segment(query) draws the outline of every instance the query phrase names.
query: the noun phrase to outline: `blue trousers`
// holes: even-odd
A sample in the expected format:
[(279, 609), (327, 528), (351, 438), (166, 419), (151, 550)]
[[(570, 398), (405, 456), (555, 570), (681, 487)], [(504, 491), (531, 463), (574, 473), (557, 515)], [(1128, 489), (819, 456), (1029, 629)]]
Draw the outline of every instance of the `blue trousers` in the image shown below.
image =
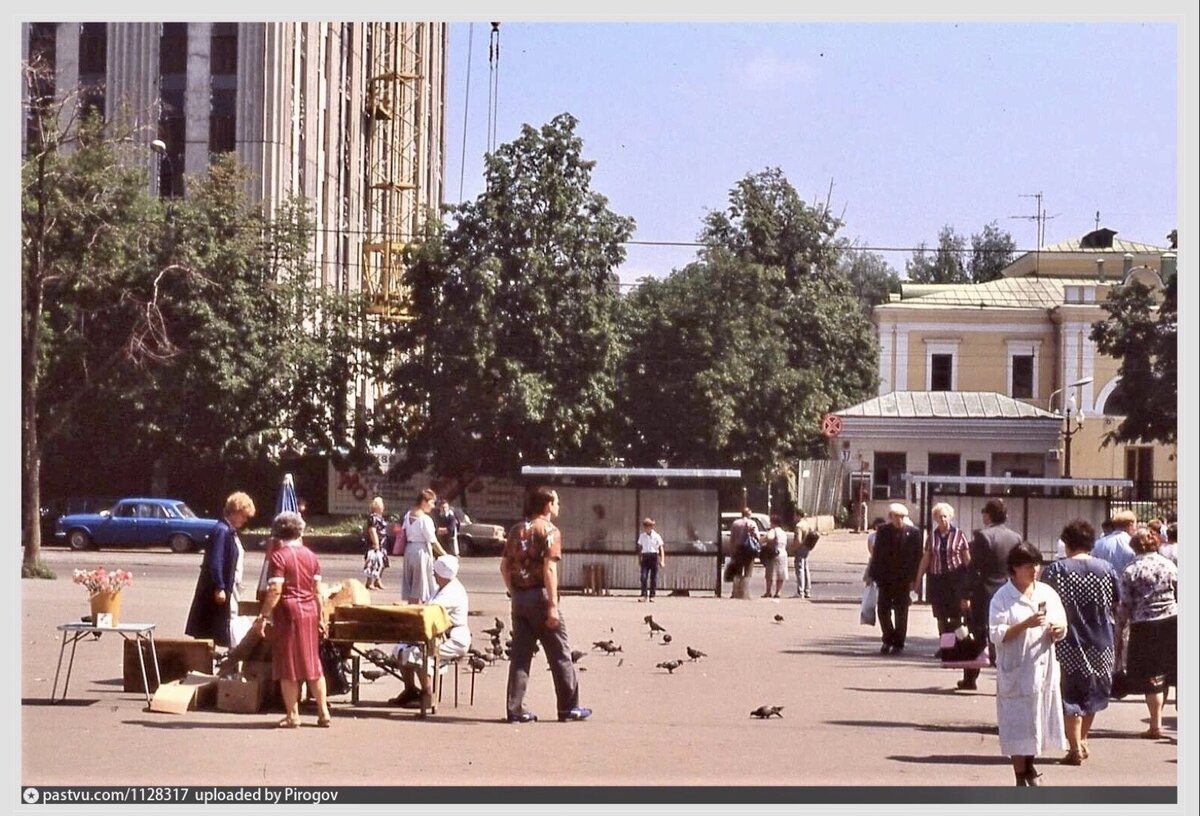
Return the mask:
[(659, 557), (657, 553), (640, 555), (640, 577), (641, 597), (647, 597), (647, 586), (649, 580), (649, 597), (655, 597), (659, 567)]

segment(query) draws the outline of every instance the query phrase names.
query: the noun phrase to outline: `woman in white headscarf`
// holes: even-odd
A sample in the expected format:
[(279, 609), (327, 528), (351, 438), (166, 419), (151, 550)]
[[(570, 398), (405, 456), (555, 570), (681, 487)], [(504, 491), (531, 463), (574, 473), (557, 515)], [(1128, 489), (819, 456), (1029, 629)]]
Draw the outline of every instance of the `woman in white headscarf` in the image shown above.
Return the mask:
[[(465, 587), (457, 578), (459, 559), (452, 555), (442, 555), (434, 561), (432, 571), (438, 589), (429, 602), (445, 607), (450, 626), (439, 647), (439, 661), (445, 662), (463, 657), (471, 646), (471, 636), (468, 624), (469, 601)], [(427, 708), (432, 700), (431, 665), (421, 665), (419, 648), (410, 644), (401, 644), (398, 650), (405, 690), (391, 702), (403, 706), (418, 704), (424, 698), (422, 707)]]

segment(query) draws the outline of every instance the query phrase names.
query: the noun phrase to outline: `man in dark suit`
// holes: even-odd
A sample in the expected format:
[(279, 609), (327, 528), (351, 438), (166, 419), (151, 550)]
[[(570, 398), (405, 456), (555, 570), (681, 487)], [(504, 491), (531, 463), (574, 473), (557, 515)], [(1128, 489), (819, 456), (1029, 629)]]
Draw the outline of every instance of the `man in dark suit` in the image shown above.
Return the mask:
[(874, 548), (868, 567), (869, 578), (876, 583), (878, 590), (877, 610), (882, 638), (881, 654), (899, 653), (905, 648), (910, 592), (914, 586), (923, 550), (920, 531), (909, 523), (907, 506), (894, 502), (888, 508), (888, 523), (877, 531)]
[[(995, 648), (987, 637), (989, 625), (989, 608), (992, 597), (1008, 581), (1007, 560), (1009, 552), (1022, 541), (1021, 535), (1006, 526), (1007, 510), (1003, 499), (993, 498), (986, 502), (981, 512), (984, 528), (974, 531), (970, 546), (969, 580), (971, 584), (971, 603), (970, 628), (974, 636), (988, 643), (989, 657), (994, 665)], [(964, 669), (963, 679), (956, 686), (963, 690), (975, 690), (980, 669)]]

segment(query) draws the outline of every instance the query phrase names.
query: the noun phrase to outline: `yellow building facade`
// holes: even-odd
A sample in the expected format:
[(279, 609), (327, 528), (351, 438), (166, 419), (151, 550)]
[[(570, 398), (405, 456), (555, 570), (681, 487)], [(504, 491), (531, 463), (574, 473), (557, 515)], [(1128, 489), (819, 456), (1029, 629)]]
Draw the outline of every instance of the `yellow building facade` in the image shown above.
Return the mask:
[(1175, 254), (1166, 248), (1114, 239), (1108, 230), (1022, 255), (1004, 270), (1002, 278), (983, 284), (939, 285), (904, 284), (902, 294), (873, 310), (880, 345), (879, 398), (839, 411), (845, 430), (832, 441), (833, 453), (856, 469), (874, 501), (903, 497), (897, 487), (896, 472), (999, 476), (1127, 478), (1145, 486), (1152, 481), (1175, 481), (1177, 465), (1175, 445), (1104, 443), (1105, 435), (1116, 428), (1123, 416), (1123, 399), (1177, 399), (1177, 394), (1129, 395), (1120, 392), (1119, 361), (1100, 354), (1089, 337), (1094, 323), (1108, 317), (1101, 304), (1118, 288), (1136, 280), (1158, 291), (1175, 268)]

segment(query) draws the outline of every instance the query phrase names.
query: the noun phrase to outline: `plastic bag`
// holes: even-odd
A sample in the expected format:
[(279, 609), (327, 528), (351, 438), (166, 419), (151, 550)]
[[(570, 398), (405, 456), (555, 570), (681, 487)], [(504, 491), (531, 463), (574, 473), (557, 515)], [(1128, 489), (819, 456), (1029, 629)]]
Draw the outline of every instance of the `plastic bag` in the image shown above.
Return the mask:
[(876, 623), (876, 609), (878, 598), (878, 591), (876, 583), (872, 582), (865, 585), (862, 595), (860, 610), (860, 623), (863, 625), (874, 626)]

